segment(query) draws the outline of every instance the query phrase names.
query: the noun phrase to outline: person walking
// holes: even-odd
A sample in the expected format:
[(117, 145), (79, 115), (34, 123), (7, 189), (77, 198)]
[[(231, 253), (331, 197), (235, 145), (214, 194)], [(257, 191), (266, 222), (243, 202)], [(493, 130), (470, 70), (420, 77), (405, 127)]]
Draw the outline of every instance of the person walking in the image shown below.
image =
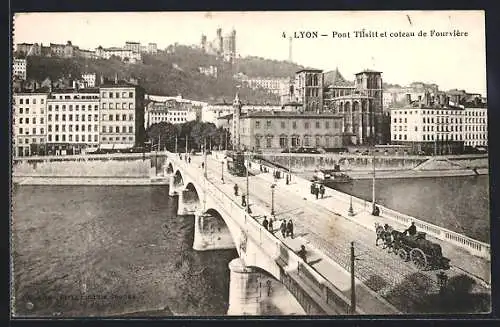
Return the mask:
[(188, 157), (188, 163), (189, 165), (191, 161), (191, 157)]
[(297, 253), (302, 260), (306, 263), (307, 263), (307, 259), (306, 254), (307, 252), (304, 245), (301, 245), (301, 248)]
[(269, 223), (266, 216), (264, 216), (264, 219), (262, 223), (263, 227), (267, 230), (268, 229), (268, 225)]
[(314, 189), (314, 194), (316, 198), (317, 200), (319, 196), (319, 187), (316, 185)]
[(294, 235), (293, 237), (293, 224), (291, 219), (290, 219), (287, 224), (286, 226), (287, 232), (286, 231), (287, 236), (290, 235), (293, 240)]
[(272, 216), (269, 220), (268, 229), (271, 233), (274, 233), (273, 225), (273, 221)]
[(283, 238), (286, 238), (287, 234), (287, 226), (286, 221), (287, 220), (283, 219), (280, 226), (280, 230), (282, 234)]
[(324, 198), (325, 190), (325, 188), (323, 184), (320, 186), (320, 190), (319, 191), (322, 199)]
[(238, 186), (236, 183), (234, 186), (234, 195), (237, 196), (238, 196)]

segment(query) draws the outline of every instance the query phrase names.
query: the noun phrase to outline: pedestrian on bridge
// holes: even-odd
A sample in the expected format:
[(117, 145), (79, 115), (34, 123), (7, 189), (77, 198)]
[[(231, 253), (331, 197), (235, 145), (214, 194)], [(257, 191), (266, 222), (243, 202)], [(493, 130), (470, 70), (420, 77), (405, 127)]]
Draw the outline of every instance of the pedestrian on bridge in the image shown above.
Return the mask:
[(234, 195), (237, 196), (238, 196), (238, 186), (236, 183), (234, 186)]
[(290, 219), (287, 224), (286, 227), (286, 233), (287, 237), (289, 234), (293, 240), (294, 235), (293, 233), (293, 229), (294, 227), (291, 219)]
[(188, 157), (188, 162), (190, 165), (191, 159), (191, 157)]
[(202, 162), (201, 167), (203, 170), (204, 168), (204, 162)]
[(317, 200), (319, 196), (319, 187), (316, 185), (315, 184), (314, 190), (314, 194), (316, 198)]
[(268, 226), (268, 230), (272, 233), (274, 233), (273, 225), (273, 221), (272, 217), (270, 217)]
[(286, 235), (287, 231), (287, 228), (286, 221), (287, 220), (283, 219), (280, 226), (280, 230), (282, 234), (283, 238), (286, 238), (287, 234)]
[(301, 245), (301, 249), (299, 250), (297, 254), (298, 254), (301, 259), (306, 263), (307, 263), (307, 259), (306, 254), (307, 252), (304, 245)]
[(319, 191), (320, 194), (322, 199), (324, 198), (325, 190), (325, 188), (323, 184), (321, 184)]
[(267, 230), (268, 230), (268, 227), (269, 221), (268, 221), (266, 216), (264, 216), (264, 219), (262, 223), (263, 227)]

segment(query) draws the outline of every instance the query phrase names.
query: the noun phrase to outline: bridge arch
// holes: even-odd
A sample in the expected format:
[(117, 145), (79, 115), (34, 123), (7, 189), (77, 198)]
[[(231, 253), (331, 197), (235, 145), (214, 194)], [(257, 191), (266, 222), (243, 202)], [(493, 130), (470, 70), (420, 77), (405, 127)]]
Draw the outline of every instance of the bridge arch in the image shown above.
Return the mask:
[(167, 172), (168, 174), (172, 174), (174, 171), (173, 165), (172, 162), (168, 162), (167, 165)]
[(176, 170), (173, 176), (173, 185), (176, 187), (180, 187), (180, 186), (184, 185), (184, 182), (182, 174), (180, 170)]

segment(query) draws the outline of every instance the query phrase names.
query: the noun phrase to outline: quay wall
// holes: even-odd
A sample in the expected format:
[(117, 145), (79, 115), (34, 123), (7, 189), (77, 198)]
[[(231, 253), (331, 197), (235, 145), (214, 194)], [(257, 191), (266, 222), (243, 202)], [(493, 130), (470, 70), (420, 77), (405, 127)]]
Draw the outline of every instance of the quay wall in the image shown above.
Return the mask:
[(107, 160), (79, 161), (63, 161), (41, 162), (19, 162), (13, 165), (12, 170), (13, 177), (104, 177), (108, 178), (117, 177), (138, 177), (149, 178), (150, 174), (151, 163), (149, 159), (147, 160), (138, 159), (129, 161)]
[[(313, 171), (317, 169), (333, 169), (335, 165), (339, 165), (341, 170), (346, 171), (364, 171), (373, 169), (373, 157), (369, 156), (342, 154), (321, 154), (309, 155), (297, 154), (289, 155), (285, 153), (268, 153), (258, 156), (264, 159), (280, 165), (287, 168), (291, 166), (292, 171)], [(396, 171), (401, 170), (411, 170), (417, 168), (426, 162), (441, 163), (445, 163), (438, 165), (427, 165), (427, 170), (488, 168), (488, 160), (487, 156), (478, 157), (458, 156), (437, 157), (415, 156), (389, 156), (381, 155), (375, 157), (375, 168), (378, 170), (392, 170)]]

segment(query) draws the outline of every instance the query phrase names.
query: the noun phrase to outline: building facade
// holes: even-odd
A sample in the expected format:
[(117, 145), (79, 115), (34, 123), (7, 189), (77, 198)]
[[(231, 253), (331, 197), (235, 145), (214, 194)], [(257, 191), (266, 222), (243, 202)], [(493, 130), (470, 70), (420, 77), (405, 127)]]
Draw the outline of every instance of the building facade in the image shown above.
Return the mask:
[(46, 119), (47, 97), (46, 93), (34, 93), (22, 93), (14, 94), (12, 101), (12, 152), (14, 156), (44, 155), (46, 151), (47, 123)]
[(149, 128), (151, 125), (163, 122), (166, 122), (174, 124), (180, 124), (188, 122), (197, 120), (197, 113), (192, 107), (191, 103), (182, 102), (178, 102), (177, 99), (170, 99), (163, 102), (157, 102), (153, 101), (149, 102), (146, 107), (145, 118), (145, 129)]
[(12, 72), (13, 74), (13, 78), (17, 78), (22, 80), (26, 80), (27, 76), (27, 60), (25, 59), (14, 58), (13, 61), (13, 68)]
[(252, 89), (262, 88), (265, 89), (271, 93), (278, 95), (280, 95), (285, 88), (289, 85), (289, 78), (263, 78), (259, 77), (253, 78), (247, 78), (242, 79), (242, 82)]
[(463, 121), (464, 119), (464, 134), (465, 146), (472, 147), (488, 147), (488, 113), (486, 107), (465, 107)]
[(96, 74), (94, 73), (83, 73), (82, 76), (81, 76), (85, 84), (85, 87), (94, 88), (96, 85)]
[(139, 86), (123, 82), (118, 82), (114, 84), (104, 84), (99, 87), (100, 97), (100, 106), (101, 110), (100, 115), (101, 119), (100, 130), (100, 147), (111, 149), (123, 149), (141, 145), (144, 140), (144, 90)]
[(67, 90), (57, 90), (49, 94), (47, 102), (47, 154), (52, 155), (81, 154), (86, 151), (99, 148), (99, 114), (100, 110), (99, 89), (88, 89), (76, 91), (72, 89)]

